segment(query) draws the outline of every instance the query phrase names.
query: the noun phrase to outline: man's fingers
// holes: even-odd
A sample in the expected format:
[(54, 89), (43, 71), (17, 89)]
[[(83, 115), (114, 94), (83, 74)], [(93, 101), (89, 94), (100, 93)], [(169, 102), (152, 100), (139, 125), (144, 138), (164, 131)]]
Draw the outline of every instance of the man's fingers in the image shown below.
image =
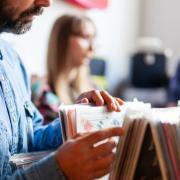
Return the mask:
[(94, 166), (92, 166), (92, 171), (94, 172), (93, 174), (94, 178), (100, 177), (108, 173), (110, 170), (112, 166), (112, 164), (115, 158), (115, 154), (113, 153), (112, 153), (108, 154), (108, 155), (98, 159), (99, 160), (94, 161)]
[(101, 106), (104, 105), (104, 101), (102, 96), (101, 95), (100, 91), (94, 90), (95, 91), (91, 91), (92, 95), (92, 96), (93, 104), (94, 102), (97, 106)]
[(86, 98), (82, 98), (84, 99), (80, 100), (80, 103), (88, 104), (89, 102), (90, 101)]
[(117, 112), (120, 112), (121, 111), (119, 102), (117, 101), (116, 100), (114, 97), (115, 101), (116, 109)]
[(77, 102), (75, 103), (79, 104), (83, 103), (84, 104), (88, 104), (89, 102), (88, 98), (83, 98), (75, 101)]
[(110, 172), (111, 168), (112, 167), (107, 167), (109, 168), (103, 169), (104, 170), (94, 172), (94, 173), (92, 178), (95, 179), (100, 178), (104, 176)]
[(116, 101), (120, 104), (118, 105), (123, 105), (124, 103), (124, 101), (122, 99), (115, 97)]
[(112, 141), (108, 141), (102, 144), (98, 145), (98, 146), (93, 148), (90, 157), (99, 158), (97, 157), (108, 155), (106, 154), (112, 153), (112, 150), (116, 147), (116, 143), (115, 142), (111, 140)]
[(77, 133), (76, 135), (72, 136), (72, 139), (75, 139), (82, 138), (82, 137), (87, 135), (89, 133)]
[(81, 102), (81, 100), (86, 98), (87, 99), (89, 103), (93, 103), (97, 106), (101, 106), (104, 105), (104, 101), (102, 96), (101, 95), (100, 91), (96, 90), (94, 90), (81, 94), (76, 102)]
[(77, 100), (76, 103), (93, 103), (97, 106), (102, 106), (106, 104), (107, 105), (107, 109), (110, 111), (120, 111), (120, 109), (119, 105), (122, 105), (124, 103), (121, 99), (112, 97), (108, 92), (103, 90), (104, 91), (92, 90), (91, 91), (81, 94)]
[(116, 106), (113, 98), (107, 91), (101, 91), (100, 93), (104, 100), (105, 100), (105, 104), (107, 104), (107, 107), (109, 111), (113, 111), (116, 110)]
[(124, 129), (119, 127), (114, 127), (116, 128), (111, 128), (95, 132), (88, 135), (87, 134), (86, 141), (87, 142), (89, 142), (89, 145), (92, 146), (93, 144), (97, 144), (96, 143), (105, 139), (107, 139), (114, 136), (119, 136), (123, 135), (124, 131)]
[(101, 94), (104, 100), (105, 100), (105, 104), (107, 104), (107, 107), (110, 112), (113, 111), (118, 111), (119, 113), (120, 109), (120, 105), (124, 104), (123, 103), (123, 101), (118, 98), (115, 98), (110, 95), (107, 91), (101, 91)]

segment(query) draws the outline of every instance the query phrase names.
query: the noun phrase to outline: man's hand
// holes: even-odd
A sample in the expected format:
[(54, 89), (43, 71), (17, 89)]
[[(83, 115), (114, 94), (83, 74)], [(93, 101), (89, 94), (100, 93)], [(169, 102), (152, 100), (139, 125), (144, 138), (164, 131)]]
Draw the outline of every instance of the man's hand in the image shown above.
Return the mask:
[(93, 146), (97, 143), (103, 140), (110, 138), (114, 136), (120, 136), (124, 133), (122, 128), (111, 128), (109, 129), (103, 130), (87, 134), (83, 136), (80, 136), (74, 139), (69, 140), (58, 149), (56, 153), (56, 158), (60, 168), (64, 173), (66, 177), (70, 180), (91, 180), (102, 177), (103, 176), (110, 172), (113, 160), (115, 155), (113, 152), (113, 150), (116, 146), (115, 142), (111, 140), (107, 140), (107, 141), (100, 144), (101, 145)]
[(93, 103), (97, 106), (100, 106), (107, 105), (108, 110), (111, 111), (120, 111), (120, 109), (119, 105), (122, 105), (124, 103), (123, 100), (122, 100), (118, 98), (112, 97), (107, 91), (103, 91), (94, 90), (87, 92), (86, 92), (80, 95), (77, 100), (76, 103)]

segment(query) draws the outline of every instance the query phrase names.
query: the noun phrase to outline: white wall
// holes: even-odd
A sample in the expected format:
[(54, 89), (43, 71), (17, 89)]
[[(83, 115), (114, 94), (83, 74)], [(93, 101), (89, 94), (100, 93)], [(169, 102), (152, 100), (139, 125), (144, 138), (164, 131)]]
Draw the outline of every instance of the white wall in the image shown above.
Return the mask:
[(117, 82), (125, 77), (128, 73), (128, 63), (129, 55), (130, 51), (134, 48), (135, 41), (138, 33), (138, 24), (139, 0), (109, 0), (109, 8), (103, 11), (95, 10), (90, 10), (85, 12), (84, 10), (77, 9), (64, 3), (60, 1), (55, 1), (49, 9), (45, 11), (43, 15), (37, 19), (34, 23), (31, 31), (24, 35), (19, 36), (9, 35), (4, 35), (4, 38), (9, 39), (24, 60), (25, 65), (27, 66), (30, 73), (34, 73), (43, 74), (46, 72), (46, 56), (47, 44), (50, 30), (55, 19), (60, 15), (66, 12), (86, 13), (89, 16), (94, 20), (97, 27), (98, 32), (97, 43), (99, 44), (99, 48), (97, 50), (97, 56), (105, 57), (108, 61), (108, 71), (107, 75), (111, 89), (115, 86)]
[(152, 36), (159, 37), (163, 42), (165, 47), (171, 48), (173, 50), (174, 54), (173, 58), (172, 59), (169, 63), (168, 70), (171, 75), (174, 71), (176, 67), (177, 59), (180, 58), (180, 13), (179, 9), (180, 5), (180, 1), (178, 0), (142, 0), (141, 7), (141, 26), (140, 31), (142, 36)]
[(98, 42), (100, 43), (100, 47), (97, 51), (98, 55), (103, 56), (108, 60), (108, 70), (107, 74), (110, 86), (110, 91), (120, 80), (125, 79), (129, 72), (129, 57), (132, 50), (134, 49), (137, 37), (139, 33), (139, 0), (109, 0), (109, 7), (107, 10), (103, 11), (91, 10), (93, 11), (88, 12), (89, 16), (94, 20), (98, 28)]

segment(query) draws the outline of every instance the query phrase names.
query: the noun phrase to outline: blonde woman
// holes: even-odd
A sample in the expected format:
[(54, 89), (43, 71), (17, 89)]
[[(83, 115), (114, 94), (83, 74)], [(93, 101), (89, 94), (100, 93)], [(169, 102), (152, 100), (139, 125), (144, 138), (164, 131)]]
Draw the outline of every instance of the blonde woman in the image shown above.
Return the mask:
[(43, 79), (43, 84), (41, 79), (38, 84), (37, 82), (32, 84), (32, 97), (34, 101), (38, 108), (44, 116), (46, 123), (57, 117), (58, 107), (60, 103), (70, 104), (74, 102), (78, 95), (84, 92), (95, 88), (95, 87), (90, 78), (88, 65), (89, 61), (93, 56), (94, 52), (94, 39), (96, 35), (95, 27), (92, 21), (88, 17), (75, 15), (64, 15), (57, 19), (53, 27), (50, 37), (48, 50), (47, 67), (47, 78)]

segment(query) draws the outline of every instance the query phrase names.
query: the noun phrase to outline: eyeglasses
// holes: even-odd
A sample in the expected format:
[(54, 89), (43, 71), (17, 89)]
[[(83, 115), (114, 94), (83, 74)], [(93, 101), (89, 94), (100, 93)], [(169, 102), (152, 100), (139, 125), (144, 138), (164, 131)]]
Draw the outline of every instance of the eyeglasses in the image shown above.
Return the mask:
[(92, 46), (94, 50), (95, 49), (96, 49), (95, 37), (90, 35), (78, 34), (74, 34), (72, 35), (77, 37), (80, 38), (80, 42), (81, 42), (83, 47), (88, 48), (90, 46)]

